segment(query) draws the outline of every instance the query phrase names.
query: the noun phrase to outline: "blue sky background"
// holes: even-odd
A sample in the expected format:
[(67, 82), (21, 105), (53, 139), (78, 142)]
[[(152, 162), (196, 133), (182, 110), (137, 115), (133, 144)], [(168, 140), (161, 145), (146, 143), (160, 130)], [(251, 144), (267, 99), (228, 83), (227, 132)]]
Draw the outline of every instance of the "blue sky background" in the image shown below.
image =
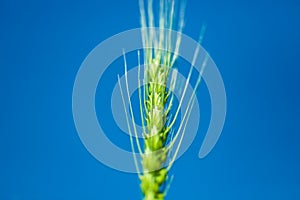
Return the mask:
[[(0, 105), (1, 109), (0, 120), (0, 200), (10, 200), (121, 199), (141, 199), (136, 175), (123, 173), (106, 167), (91, 156), (82, 144), (75, 129), (72, 116), (72, 92), (74, 79), (83, 60), (92, 49), (103, 40), (122, 31), (139, 27), (139, 14), (137, 0), (133, 1), (113, 0), (109, 1), (41, 1), (1, 0), (0, 5)], [(197, 40), (201, 25), (205, 22), (208, 26), (203, 45), (215, 61), (223, 77), (227, 92), (228, 108), (226, 123), (220, 139), (213, 151), (204, 160), (199, 160), (197, 156), (205, 131), (205, 125), (200, 130), (196, 139), (188, 151), (176, 164), (172, 172), (176, 176), (166, 199), (205, 199), (209, 200), (230, 199), (289, 199), (293, 200), (300, 199), (300, 116), (299, 97), (300, 62), (298, 58), (300, 51), (300, 2), (288, 0), (221, 1), (217, 0), (203, 1), (189, 0), (187, 4), (185, 33)], [(116, 143), (126, 143), (128, 138), (123, 136), (116, 139)], [(105, 124), (114, 128), (114, 121)], [(116, 70), (109, 70), (112, 74), (121, 73)], [(203, 112), (210, 110), (204, 106)], [(97, 97), (100, 105), (101, 98)]]

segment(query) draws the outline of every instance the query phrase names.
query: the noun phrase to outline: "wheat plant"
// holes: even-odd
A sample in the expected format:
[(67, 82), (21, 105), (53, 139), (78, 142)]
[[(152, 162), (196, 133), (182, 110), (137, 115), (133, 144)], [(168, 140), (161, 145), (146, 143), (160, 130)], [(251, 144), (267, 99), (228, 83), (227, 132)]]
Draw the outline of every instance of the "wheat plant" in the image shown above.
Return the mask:
[[(141, 17), (141, 25), (143, 44), (143, 50), (144, 79), (141, 81), (141, 66), (140, 51), (138, 51), (138, 66), (139, 64), (138, 76), (139, 114), (141, 119), (143, 131), (143, 143), (140, 143), (135, 123), (135, 116), (130, 99), (128, 83), (126, 57), (124, 52), (125, 80), (125, 86), (122, 86), (119, 79), (119, 84), (128, 126), (132, 151), (140, 182), (140, 186), (144, 200), (164, 200), (172, 179), (168, 173), (173, 165), (177, 155), (183, 138), (185, 133), (185, 129), (194, 103), (196, 90), (201, 80), (201, 70), (192, 94), (188, 99), (188, 105), (183, 115), (177, 128), (173, 128), (180, 111), (192, 73), (193, 66), (199, 52), (199, 47), (196, 48), (193, 61), (185, 83), (177, 87), (182, 87), (182, 95), (179, 101), (177, 108), (173, 108), (174, 95), (173, 91), (175, 87), (177, 78), (177, 70), (173, 67), (177, 59), (181, 41), (181, 34), (184, 24), (184, 4), (178, 5), (175, 0), (159, 0), (159, 17), (155, 18), (153, 10), (153, 0), (149, 0), (145, 4), (143, 0), (139, 0), (140, 13)], [(171, 30), (177, 27), (177, 34), (176, 38), (172, 37)], [(155, 27), (155, 22), (158, 22), (159, 32), (157, 33), (153, 27)], [(129, 114), (125, 103), (125, 98), (129, 103)], [(142, 160), (138, 160), (136, 156), (136, 152), (140, 154)], [(166, 87), (169, 80), (170, 86)], [(174, 21), (176, 15), (177, 22)], [(204, 70), (205, 61), (202, 68)], [(137, 138), (134, 141), (133, 137)]]

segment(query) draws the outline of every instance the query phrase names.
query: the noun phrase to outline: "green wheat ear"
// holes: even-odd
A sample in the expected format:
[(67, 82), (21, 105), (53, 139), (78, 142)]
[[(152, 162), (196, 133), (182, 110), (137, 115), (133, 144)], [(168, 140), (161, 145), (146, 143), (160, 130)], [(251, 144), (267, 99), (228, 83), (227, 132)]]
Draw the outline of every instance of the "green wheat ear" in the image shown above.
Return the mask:
[[(132, 151), (134, 156), (134, 160), (141, 184), (140, 185), (144, 200), (163, 200), (167, 192), (166, 182), (171, 179), (168, 174), (174, 162), (179, 150), (185, 131), (195, 98), (195, 93), (200, 81), (207, 58), (204, 62), (193, 92), (189, 100), (188, 105), (182, 117), (179, 125), (173, 138), (170, 139), (171, 132), (180, 110), (199, 50), (199, 45), (196, 49), (187, 79), (185, 84), (178, 86), (184, 89), (178, 105), (171, 117), (171, 109), (173, 105), (173, 91), (176, 85), (177, 73), (176, 68), (171, 74), (171, 70), (177, 58), (181, 41), (181, 34), (178, 34), (175, 40), (171, 36), (171, 31), (174, 27), (173, 22), (175, 11), (175, 0), (160, 0), (159, 25), (160, 30), (158, 36), (154, 29), (146, 28), (155, 26), (153, 11), (153, 1), (149, 0), (146, 6), (146, 12), (143, 0), (139, 0), (141, 19), (143, 43), (144, 63), (145, 67), (144, 71), (143, 92), (141, 88), (140, 71), (141, 66), (140, 59), (140, 53), (138, 50), (138, 61), (139, 65), (138, 76), (140, 115), (142, 122), (144, 140), (143, 147), (139, 142), (132, 105), (130, 99), (127, 75), (127, 67), (126, 58), (124, 52), (125, 80), (125, 87), (126, 95), (123, 94), (123, 90), (119, 78), (119, 84), (129, 132)], [(181, 33), (184, 25), (184, 8), (183, 4), (179, 10), (178, 32)], [(139, 167), (135, 152), (135, 147), (134, 143), (136, 143), (138, 153), (141, 155), (142, 170)], [(125, 102), (125, 97), (128, 101), (131, 121), (129, 119)], [(174, 155), (170, 155), (170, 149), (174, 149)], [(170, 89), (167, 88), (167, 81), (170, 81)], [(178, 142), (177, 148), (173, 145)], [(172, 48), (176, 51), (171, 53)], [(136, 139), (133, 139), (133, 133)], [(202, 40), (202, 33), (200, 37)]]

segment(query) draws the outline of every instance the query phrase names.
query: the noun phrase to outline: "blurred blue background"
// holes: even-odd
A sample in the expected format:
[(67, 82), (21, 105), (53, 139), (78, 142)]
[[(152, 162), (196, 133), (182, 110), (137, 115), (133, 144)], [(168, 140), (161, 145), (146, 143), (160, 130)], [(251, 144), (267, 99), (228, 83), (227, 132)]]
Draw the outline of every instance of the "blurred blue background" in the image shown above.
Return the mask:
[[(140, 199), (137, 175), (123, 173), (106, 167), (91, 156), (82, 144), (77, 134), (72, 117), (72, 92), (74, 79), (82, 62), (87, 55), (97, 44), (111, 36), (125, 30), (139, 27), (139, 13), (137, 1), (112, 0), (108, 1), (43, 1), (1, 0), (0, 5), (0, 88), (1, 96), (0, 135), (0, 200), (45, 200), (86, 199), (90, 200), (103, 199)], [(206, 128), (201, 129), (190, 149), (176, 163), (172, 172), (175, 176), (167, 199), (208, 199), (212, 200), (225, 199), (300, 199), (300, 108), (299, 104), (300, 64), (299, 56), (300, 50), (300, 2), (289, 0), (223, 1), (217, 0), (203, 1), (187, 0), (185, 34), (197, 39), (202, 23), (209, 25), (202, 45), (210, 54), (219, 68), (226, 87), (228, 102), (228, 109), (226, 123), (219, 141), (209, 156), (202, 160), (198, 159), (198, 153)], [(128, 138), (121, 133), (114, 133), (122, 135), (119, 143), (128, 144)], [(115, 127), (114, 121), (109, 121), (107, 126)], [(113, 74), (122, 72), (110, 70)], [(101, 98), (96, 98), (100, 105)], [(203, 111), (210, 109), (203, 107)]]

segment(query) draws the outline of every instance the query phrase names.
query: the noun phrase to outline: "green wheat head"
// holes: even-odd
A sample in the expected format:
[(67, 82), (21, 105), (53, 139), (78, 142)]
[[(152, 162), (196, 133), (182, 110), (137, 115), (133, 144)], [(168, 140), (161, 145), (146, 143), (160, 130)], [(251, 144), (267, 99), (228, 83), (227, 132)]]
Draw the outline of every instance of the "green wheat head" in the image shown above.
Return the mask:
[[(199, 47), (195, 51), (194, 58), (191, 64), (190, 71), (185, 84), (178, 86), (183, 89), (182, 96), (174, 113), (170, 113), (173, 105), (173, 100), (174, 96), (173, 91), (175, 87), (177, 78), (177, 70), (173, 68), (175, 62), (178, 56), (181, 40), (181, 34), (184, 23), (184, 4), (180, 6), (179, 12), (175, 13), (175, 0), (160, 0), (160, 8), (158, 21), (159, 25), (159, 35), (155, 30), (147, 27), (155, 27), (155, 20), (153, 12), (153, 1), (149, 0), (145, 6), (144, 0), (139, 0), (141, 19), (144, 61), (144, 79), (143, 81), (144, 89), (141, 89), (140, 70), (141, 66), (140, 59), (140, 53), (138, 50), (138, 59), (139, 67), (138, 76), (139, 98), (139, 106), (144, 138), (143, 145), (139, 142), (132, 105), (130, 100), (127, 73), (127, 67), (126, 58), (124, 52), (125, 80), (125, 88), (126, 94), (123, 93), (122, 86), (119, 78), (119, 84), (124, 106), (128, 128), (130, 135), (131, 148), (133, 152), (135, 165), (137, 169), (140, 181), (140, 185), (144, 200), (162, 200), (165, 198), (171, 179), (168, 174), (174, 162), (179, 150), (185, 131), (195, 98), (195, 93), (201, 79), (202, 71), (199, 76), (192, 95), (189, 99), (188, 105), (174, 134), (170, 134), (174, 130), (174, 125), (180, 110), (192, 72), (193, 66), (199, 51)], [(176, 25), (178, 33), (175, 39), (171, 37), (171, 31)], [(131, 120), (129, 119), (125, 103), (125, 97), (128, 101)], [(178, 14), (178, 22), (174, 25), (174, 14)], [(142, 160), (139, 161), (136, 156), (136, 152), (141, 155)], [(168, 81), (170, 81), (170, 86), (167, 88)], [(142, 163), (142, 169), (139, 165), (138, 162)], [(171, 156), (171, 150), (175, 152)], [(175, 135), (171, 139), (170, 135)], [(136, 139), (133, 139), (133, 134)]]

